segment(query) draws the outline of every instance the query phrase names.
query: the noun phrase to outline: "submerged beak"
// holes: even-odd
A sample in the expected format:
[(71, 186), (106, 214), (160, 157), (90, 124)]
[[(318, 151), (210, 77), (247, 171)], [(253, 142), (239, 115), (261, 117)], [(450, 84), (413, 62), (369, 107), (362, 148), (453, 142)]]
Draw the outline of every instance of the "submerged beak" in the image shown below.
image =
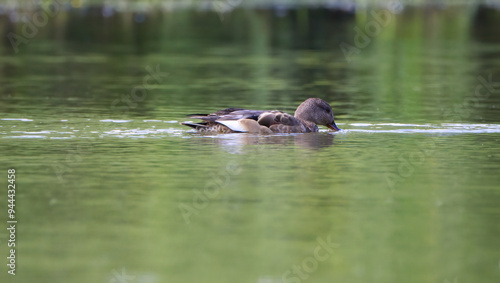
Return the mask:
[(337, 127), (337, 124), (336, 126), (335, 122), (330, 123), (332, 124), (327, 125), (327, 127), (334, 131), (340, 131), (341, 129)]

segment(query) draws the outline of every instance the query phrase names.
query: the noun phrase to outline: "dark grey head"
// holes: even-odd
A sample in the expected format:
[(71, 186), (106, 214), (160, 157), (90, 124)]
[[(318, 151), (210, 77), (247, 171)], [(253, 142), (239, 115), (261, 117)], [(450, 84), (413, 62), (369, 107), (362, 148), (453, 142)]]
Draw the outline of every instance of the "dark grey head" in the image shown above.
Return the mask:
[(309, 98), (299, 105), (294, 115), (296, 118), (312, 122), (318, 125), (322, 125), (327, 127), (335, 131), (341, 130), (336, 126), (334, 119), (333, 111), (331, 106), (323, 100), (319, 98)]

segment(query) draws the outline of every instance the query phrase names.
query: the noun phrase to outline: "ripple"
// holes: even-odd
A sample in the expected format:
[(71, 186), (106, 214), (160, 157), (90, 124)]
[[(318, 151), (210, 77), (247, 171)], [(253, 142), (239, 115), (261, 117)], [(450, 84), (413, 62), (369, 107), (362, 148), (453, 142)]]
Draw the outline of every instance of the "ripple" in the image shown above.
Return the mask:
[(121, 123), (126, 123), (134, 121), (132, 120), (118, 120), (110, 119), (106, 119), (104, 120), (100, 120), (100, 122), (106, 122)]
[[(352, 126), (356, 126), (363, 127), (372, 126), (372, 124), (364, 123), (353, 123), (349, 125)], [(338, 125), (344, 125), (339, 123), (338, 123)]]
[(3, 137), (6, 138), (12, 138), (29, 139), (46, 139), (47, 137), (47, 136), (31, 135), (22, 135), (18, 136), (13, 136)]
[(23, 131), (11, 131), (11, 133), (17, 133), (31, 135), (48, 134), (50, 134), (56, 131), (50, 131), (46, 130), (44, 131), (33, 132)]
[(61, 134), (73, 134), (73, 132), (56, 132), (54, 133)]
[(120, 137), (142, 138), (153, 137), (157, 135), (160, 136), (165, 134), (172, 135), (176, 136), (181, 135), (185, 132), (184, 130), (171, 128), (165, 129), (132, 129), (126, 130), (116, 129), (109, 131), (103, 132), (104, 135)]
[(382, 126), (388, 126), (405, 127), (435, 127), (429, 124), (425, 124), (421, 125), (417, 124), (411, 124), (393, 123), (380, 123), (382, 124), (377, 124), (375, 125)]
[[(187, 138), (203, 138), (226, 139), (235, 139), (239, 136), (248, 138), (251, 134), (214, 134), (198, 133), (187, 129), (176, 127), (161, 128), (150, 124), (147, 128), (138, 128), (128, 129), (120, 128), (114, 129), (111, 123), (109, 128), (102, 131), (96, 130), (97, 124), (95, 124), (84, 130), (77, 130), (72, 127), (63, 127), (59, 130), (21, 130), (19, 125), (11, 131), (2, 132), (2, 138), (33, 139), (70, 139), (75, 137), (82, 138), (94, 137), (97, 133), (100, 137), (129, 138), (137, 139), (178, 137)], [(500, 133), (500, 124), (470, 124), (458, 123), (424, 124), (386, 123), (344, 123), (340, 132), (332, 132), (324, 127), (320, 127), (320, 132), (335, 135), (346, 135), (356, 133), (366, 133), (370, 134), (383, 133), (406, 134), (458, 135), (461, 134), (496, 134)], [(108, 120), (100, 120), (102, 121), (114, 123), (124, 123), (134, 121), (132, 120)], [(303, 134), (275, 134), (269, 136), (286, 136), (301, 135)], [(142, 121), (165, 122), (161, 120), (144, 120)]]
[[(460, 134), (483, 133), (500, 133), (500, 125), (494, 124), (471, 124), (449, 123), (444, 123), (439, 126), (427, 124), (427, 125), (404, 124), (392, 123), (384, 123), (382, 124), (370, 124), (375, 129), (345, 129), (346, 132), (357, 132), (380, 133), (401, 133), (405, 134), (418, 133), (426, 133), (437, 134), (441, 133), (446, 134)], [(409, 129), (405, 128), (393, 129), (396, 127), (419, 127), (419, 129)], [(356, 126), (359, 124), (355, 123), (347, 126)]]
[(22, 118), (3, 118), (0, 120), (9, 121), (22, 121), (24, 122), (33, 121), (32, 119)]

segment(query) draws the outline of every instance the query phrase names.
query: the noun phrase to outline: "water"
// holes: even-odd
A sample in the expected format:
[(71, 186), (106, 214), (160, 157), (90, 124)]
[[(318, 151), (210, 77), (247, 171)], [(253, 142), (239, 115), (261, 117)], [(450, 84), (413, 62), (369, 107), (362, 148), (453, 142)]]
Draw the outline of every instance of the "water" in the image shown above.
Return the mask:
[[(0, 162), (2, 170), (16, 169), (17, 267), (15, 277), (2, 271), (1, 282), (259, 282), (443, 282), (496, 282), (500, 277), (499, 235), (500, 167), (500, 85), (500, 40), (497, 35), (499, 11), (484, 7), (408, 7), (348, 63), (338, 43), (353, 43), (355, 26), (363, 27), (369, 19), (359, 14), (322, 9), (274, 10), (237, 10), (221, 18), (215, 12), (184, 10), (167, 13), (151, 12), (139, 21), (127, 11), (107, 19), (98, 8), (66, 11), (53, 20), (15, 54), (7, 41), (0, 49)], [(228, 106), (292, 111), (307, 97), (321, 97), (332, 104), (340, 133), (330, 133), (323, 127), (319, 133), (261, 136), (246, 134), (198, 134), (179, 124), (191, 113), (209, 113)], [(6, 191), (0, 197), (2, 226), (7, 222)], [(8, 257), (7, 232), (0, 232), (2, 258)]]

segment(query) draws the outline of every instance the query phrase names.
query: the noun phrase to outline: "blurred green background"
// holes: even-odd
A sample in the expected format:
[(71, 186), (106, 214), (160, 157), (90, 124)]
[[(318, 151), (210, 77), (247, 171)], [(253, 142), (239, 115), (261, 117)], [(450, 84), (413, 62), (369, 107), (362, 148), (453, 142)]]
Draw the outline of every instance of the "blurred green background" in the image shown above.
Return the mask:
[[(0, 282), (258, 282), (498, 282), (500, 278), (500, 174), (500, 2), (496, 1), (135, 1), (72, 1), (0, 1), (0, 168), (5, 174), (0, 202), (0, 256), (4, 261)], [(332, 104), (337, 123), (344, 131), (333, 134), (322, 128), (320, 133), (262, 136), (243, 134), (201, 135), (179, 125), (189, 113), (208, 113), (228, 107), (292, 111), (307, 97), (320, 97)], [(7, 274), (7, 169), (16, 169), (16, 276)], [(327, 254), (321, 241), (337, 243)], [(314, 252), (321, 247), (321, 258)]]

